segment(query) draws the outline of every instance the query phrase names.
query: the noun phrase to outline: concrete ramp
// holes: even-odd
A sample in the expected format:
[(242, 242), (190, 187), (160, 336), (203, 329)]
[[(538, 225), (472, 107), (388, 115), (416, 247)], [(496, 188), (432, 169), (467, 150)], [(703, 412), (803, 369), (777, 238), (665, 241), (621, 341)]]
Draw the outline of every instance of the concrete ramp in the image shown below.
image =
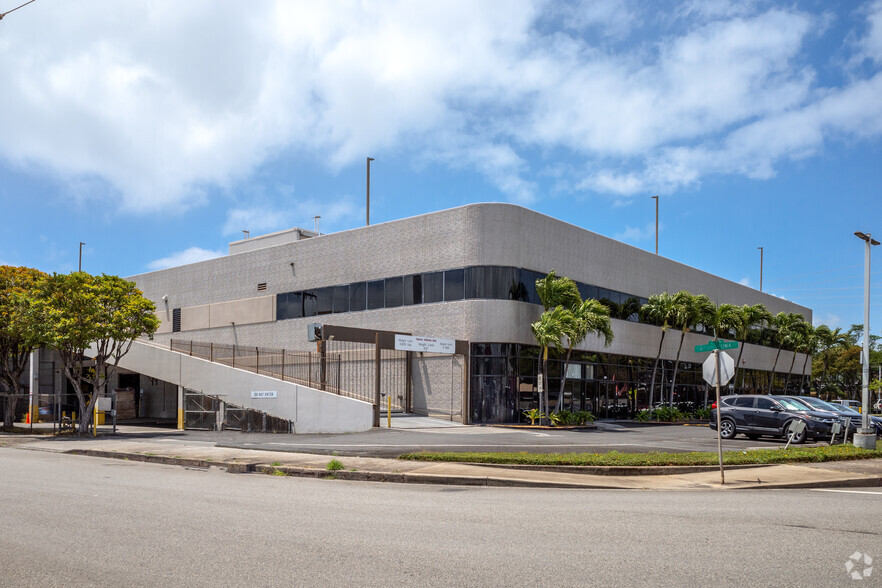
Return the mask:
[(149, 343), (135, 341), (120, 363), (121, 368), (174, 384), (207, 395), (216, 396), (229, 403), (258, 410), (294, 422), (294, 433), (343, 433), (364, 431), (372, 428), (373, 412), (371, 404), (263, 375), (175, 352)]

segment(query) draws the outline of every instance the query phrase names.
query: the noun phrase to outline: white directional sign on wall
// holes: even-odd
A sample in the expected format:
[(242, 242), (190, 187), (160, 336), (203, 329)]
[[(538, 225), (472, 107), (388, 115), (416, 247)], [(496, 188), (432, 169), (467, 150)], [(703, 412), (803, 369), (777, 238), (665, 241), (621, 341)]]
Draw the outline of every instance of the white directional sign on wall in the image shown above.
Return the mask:
[(251, 399), (258, 399), (277, 398), (277, 391), (251, 391)]
[(399, 350), (421, 352), (427, 352), (447, 354), (455, 354), (455, 340), (434, 338), (417, 336), (399, 335), (395, 334), (395, 349)]
[[(727, 384), (734, 374), (734, 362), (733, 358), (721, 350), (719, 353), (720, 373), (720, 385)], [(716, 360), (712, 353), (703, 364), (703, 376), (706, 382), (711, 385), (716, 385)]]

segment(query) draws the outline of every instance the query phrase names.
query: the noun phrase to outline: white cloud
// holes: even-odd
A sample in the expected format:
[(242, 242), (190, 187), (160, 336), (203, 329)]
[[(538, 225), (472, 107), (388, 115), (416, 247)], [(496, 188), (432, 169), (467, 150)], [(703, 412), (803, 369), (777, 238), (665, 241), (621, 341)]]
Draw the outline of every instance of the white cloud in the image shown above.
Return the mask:
[(822, 315), (813, 315), (813, 323), (815, 327), (816, 327), (822, 324), (826, 325), (832, 328), (841, 327), (842, 325), (842, 319), (837, 315), (830, 313), (826, 313)]
[[(859, 79), (842, 88), (820, 88), (813, 70), (803, 65), (806, 42), (825, 18), (763, 2), (691, 1), (678, 4), (666, 29), (626, 49), (591, 41), (596, 37), (621, 39), (637, 30), (657, 7), (611, 1), (549, 3), (538, 0), (500, 4), (467, 0), (430, 3), (395, 0), (377, 3), (268, 1), (241, 6), (204, 0), (119, 3), (111, 0), (70, 0), (50, 7), (37, 3), (20, 12), (0, 40), (0, 159), (28, 170), (57, 178), (65, 186), (89, 186), (71, 195), (93, 199), (96, 192), (134, 212), (173, 210), (204, 204), (211, 187), (229, 188), (281, 149), (292, 148), (326, 162), (333, 171), (362, 160), (366, 153), (403, 152), (413, 162), (431, 160), (480, 173), (510, 201), (535, 203), (541, 169), (531, 169), (533, 151), (556, 152), (583, 165), (559, 183), (610, 194), (671, 191), (712, 174), (739, 174), (757, 178), (773, 177), (777, 160), (816, 154), (830, 138), (877, 137), (881, 134), (877, 78)], [(276, 229), (302, 221), (304, 211), (281, 213), (273, 203), (244, 203), (231, 209), (225, 231)], [(877, 62), (882, 54), (882, 0), (866, 8), (868, 30), (855, 50)]]
[(229, 209), (222, 231), (224, 235), (236, 235), (239, 239), (242, 230), (249, 230), (251, 237), (262, 234), (295, 227), (311, 230), (314, 228), (314, 216), (320, 216), (320, 231), (326, 233), (361, 217), (365, 212), (362, 204), (356, 205), (350, 197), (343, 197), (320, 200), (311, 198), (294, 200), (286, 209), (282, 210), (272, 205), (252, 204), (245, 208)]
[(856, 56), (856, 61), (864, 59), (868, 59), (878, 63), (882, 63), (882, 0), (877, 0), (864, 7), (868, 27), (867, 34), (859, 40), (859, 51)]
[(751, 286), (751, 281), (749, 277), (743, 277), (738, 283), (745, 286)]
[(175, 253), (167, 257), (155, 260), (148, 263), (147, 267), (151, 270), (159, 270), (184, 265), (221, 257), (226, 254), (220, 251), (208, 250), (197, 247), (191, 247), (185, 250)]
[(625, 230), (614, 235), (613, 238), (620, 241), (624, 241), (632, 243), (644, 241), (655, 236), (655, 224), (649, 224), (644, 228), (626, 226)]

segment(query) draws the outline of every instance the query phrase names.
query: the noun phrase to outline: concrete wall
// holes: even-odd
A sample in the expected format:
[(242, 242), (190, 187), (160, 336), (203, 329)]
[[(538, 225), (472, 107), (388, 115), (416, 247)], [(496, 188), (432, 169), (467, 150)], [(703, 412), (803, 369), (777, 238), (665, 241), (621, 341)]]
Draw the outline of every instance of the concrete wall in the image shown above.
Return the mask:
[[(177, 353), (147, 343), (135, 342), (129, 352), (119, 364), (122, 368), (206, 394), (220, 397), (226, 402), (263, 411), (275, 416), (294, 421), (295, 433), (339, 433), (363, 431), (371, 428), (373, 420), (372, 406), (364, 402), (323, 392), (302, 386)], [(277, 391), (277, 399), (251, 399), (251, 391)]]
[[(405, 331), (421, 335), (484, 342), (533, 342), (528, 326), (540, 313), (538, 306), (514, 301), (467, 300), (277, 321), (267, 317), (275, 311), (274, 295), (279, 293), (473, 265), (501, 265), (556, 272), (582, 282), (645, 297), (664, 291), (687, 290), (708, 295), (715, 303), (751, 304), (762, 303), (772, 312), (798, 312), (810, 321), (812, 310), (518, 206), (507, 204), (476, 204), (429, 214), (261, 248), (236, 248), (234, 255), (132, 277), (147, 297), (156, 302), (163, 325), (156, 339), (165, 343), (170, 337), (168, 308), (182, 308), (182, 327), (186, 332), (175, 334), (176, 338), (290, 349), (307, 349), (306, 324), (317, 322), (374, 329)], [(654, 357), (661, 331), (655, 327), (615, 321), (616, 340), (609, 352)], [(770, 366), (776, 351), (759, 348), (744, 357)], [(604, 350), (593, 338), (580, 347), (586, 350)], [(662, 356), (673, 360), (677, 349), (666, 343)], [(275, 241), (246, 239), (250, 247)], [(215, 308), (224, 309), (222, 319), (214, 319)], [(691, 354), (692, 337), (683, 346)], [(257, 292), (260, 283), (266, 283), (266, 291)], [(778, 371), (786, 361), (782, 352)], [(168, 306), (160, 299), (168, 295)]]
[(415, 353), (412, 363), (413, 385), (413, 412), (421, 414), (462, 422), (463, 380), (463, 364), (464, 360), (463, 356), (422, 354)]

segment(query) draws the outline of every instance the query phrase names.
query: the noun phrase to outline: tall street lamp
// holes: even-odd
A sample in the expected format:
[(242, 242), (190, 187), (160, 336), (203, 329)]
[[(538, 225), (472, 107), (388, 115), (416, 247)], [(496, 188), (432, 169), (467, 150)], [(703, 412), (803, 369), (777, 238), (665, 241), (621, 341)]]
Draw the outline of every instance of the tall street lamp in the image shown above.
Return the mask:
[(871, 237), (870, 233), (854, 232), (856, 236), (865, 242), (864, 304), (862, 363), (862, 428), (854, 435), (853, 442), (854, 446), (866, 449), (876, 449), (875, 429), (870, 428), (869, 409), (869, 338), (870, 270), (871, 247), (881, 244)]
[(761, 260), (760, 267), (760, 280), (759, 291), (762, 292), (763, 290), (763, 255), (764, 249), (765, 248), (761, 247), (756, 248), (759, 249), (760, 253)]
[(367, 169), (366, 174), (366, 226), (369, 226), (370, 210), (370, 171), (371, 163), (375, 158), (367, 157), (366, 165)]
[(85, 244), (84, 242), (80, 242), (79, 245), (79, 257), (78, 268), (78, 272), (82, 272), (82, 249)]

